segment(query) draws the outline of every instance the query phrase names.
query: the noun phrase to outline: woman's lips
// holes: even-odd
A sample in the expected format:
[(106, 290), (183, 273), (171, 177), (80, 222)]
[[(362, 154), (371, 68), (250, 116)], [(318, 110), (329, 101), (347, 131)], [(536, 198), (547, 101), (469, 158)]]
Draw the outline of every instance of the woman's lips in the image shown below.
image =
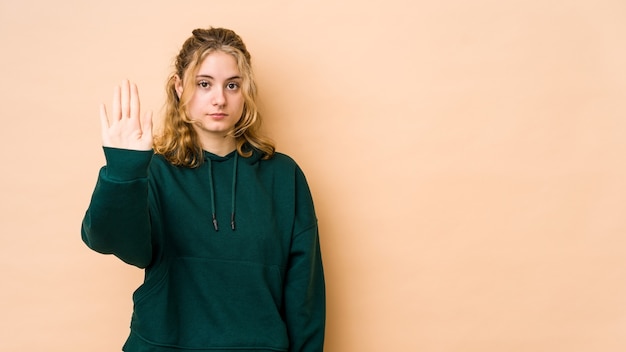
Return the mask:
[(214, 114), (209, 114), (212, 118), (218, 120), (223, 119), (228, 115), (224, 113), (213, 113)]

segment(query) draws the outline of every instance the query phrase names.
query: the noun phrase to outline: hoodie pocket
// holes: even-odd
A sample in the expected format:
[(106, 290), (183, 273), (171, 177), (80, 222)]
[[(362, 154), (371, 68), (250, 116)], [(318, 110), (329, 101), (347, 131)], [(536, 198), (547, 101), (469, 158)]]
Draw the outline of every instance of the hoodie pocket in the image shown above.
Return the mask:
[(163, 280), (135, 297), (135, 309), (133, 317), (133, 330), (147, 340), (155, 344), (184, 348), (269, 348), (287, 351), (288, 345), (287, 331), (281, 313), (283, 271), (279, 266), (265, 265), (248, 262), (218, 260), (185, 257), (173, 259), (168, 273)]

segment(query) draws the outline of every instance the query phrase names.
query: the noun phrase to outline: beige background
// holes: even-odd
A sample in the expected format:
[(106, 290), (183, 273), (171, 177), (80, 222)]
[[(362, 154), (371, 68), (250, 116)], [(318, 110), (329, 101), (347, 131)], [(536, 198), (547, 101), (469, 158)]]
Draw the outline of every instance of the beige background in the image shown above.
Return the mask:
[(623, 0), (493, 0), (253, 1), (22, 1), (1, 0), (0, 7), (0, 145), (0, 278), (0, 351), (119, 351), (128, 332), (132, 292), (141, 281), (142, 272), (111, 257), (90, 252), (80, 241), (79, 226), (103, 159), (99, 141), (98, 103), (109, 103), (113, 86), (126, 76), (138, 83), (144, 106), (159, 111), (172, 58), (194, 27), (229, 26), (243, 36), (252, 53), (268, 132), (277, 142), (280, 150), (294, 156), (308, 176), (318, 209), (328, 288), (327, 352), (421, 351), (514, 351), (623, 352), (626, 348), (626, 4)]

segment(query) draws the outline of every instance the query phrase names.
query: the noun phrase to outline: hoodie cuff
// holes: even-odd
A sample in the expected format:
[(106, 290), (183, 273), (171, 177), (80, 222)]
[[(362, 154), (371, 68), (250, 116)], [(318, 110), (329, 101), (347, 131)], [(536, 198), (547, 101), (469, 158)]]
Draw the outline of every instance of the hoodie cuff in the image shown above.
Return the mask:
[(124, 181), (147, 177), (148, 173), (148, 168), (152, 159), (153, 154), (153, 150), (143, 151), (131, 150), (108, 147), (103, 147), (106, 160), (106, 176), (112, 179)]

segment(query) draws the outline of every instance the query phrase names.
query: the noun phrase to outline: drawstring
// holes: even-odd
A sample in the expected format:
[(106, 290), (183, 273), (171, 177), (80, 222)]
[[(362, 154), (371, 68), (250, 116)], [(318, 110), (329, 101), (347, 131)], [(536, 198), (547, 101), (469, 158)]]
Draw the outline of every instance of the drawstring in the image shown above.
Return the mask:
[(214, 192), (213, 179), (212, 167), (212, 163), (210, 158), (207, 158), (209, 171), (209, 182), (210, 190), (211, 202), (212, 218), (212, 222), (214, 226), (215, 231), (219, 230), (217, 221), (216, 217), (215, 202)]
[(231, 207), (231, 228), (234, 232), (235, 228), (235, 203), (236, 189), (237, 171), (238, 157), (238, 153), (236, 150), (234, 158), (233, 174), (232, 179)]
[[(235, 208), (236, 204), (235, 200), (236, 192), (237, 168), (238, 164), (238, 154), (236, 151), (235, 153), (233, 165), (232, 187), (231, 198), (231, 228), (233, 232), (236, 228), (235, 223)], [(214, 188), (213, 179), (212, 162), (210, 158), (206, 158), (208, 163), (209, 173), (209, 182), (211, 202), (212, 220), (213, 225), (216, 232), (219, 231), (218, 223), (216, 215), (215, 198), (215, 192)]]

